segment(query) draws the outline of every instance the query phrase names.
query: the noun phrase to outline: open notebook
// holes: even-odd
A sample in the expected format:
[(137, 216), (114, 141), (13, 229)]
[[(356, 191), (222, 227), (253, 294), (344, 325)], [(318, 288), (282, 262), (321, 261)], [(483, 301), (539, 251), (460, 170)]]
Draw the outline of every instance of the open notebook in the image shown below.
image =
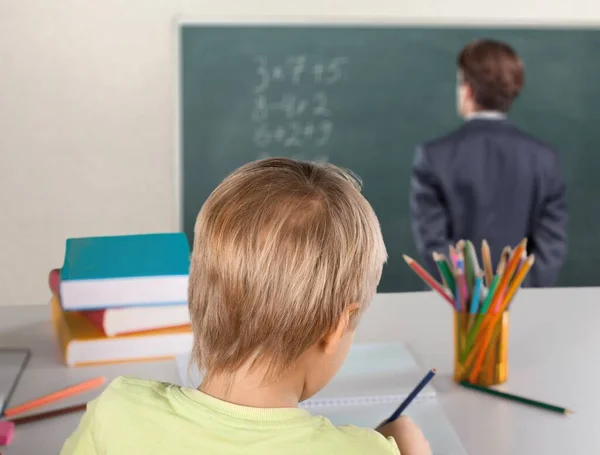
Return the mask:
[[(336, 425), (352, 425), (373, 428), (390, 415), (407, 396), (428, 370), (419, 368), (410, 352), (403, 343), (360, 343), (352, 346), (349, 354), (343, 365), (332, 381), (312, 398), (299, 405), (316, 415), (321, 415), (330, 419)], [(407, 409), (406, 413), (417, 422), (430, 442), (434, 455), (466, 455), (465, 451), (437, 401), (435, 389), (429, 384)], [(197, 388), (201, 381), (201, 377), (196, 367), (190, 367), (189, 354), (176, 358), (181, 384), (187, 387)]]

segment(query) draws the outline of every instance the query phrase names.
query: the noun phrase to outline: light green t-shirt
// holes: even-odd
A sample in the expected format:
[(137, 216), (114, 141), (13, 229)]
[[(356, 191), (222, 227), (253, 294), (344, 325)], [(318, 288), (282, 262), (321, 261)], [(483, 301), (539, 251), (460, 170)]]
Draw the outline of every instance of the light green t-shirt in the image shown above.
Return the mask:
[(353, 455), (398, 455), (399, 451), (393, 439), (387, 439), (375, 431), (351, 426), (336, 427), (325, 418), (312, 416), (308, 411), (297, 408), (270, 409), (245, 407), (225, 402), (193, 389), (158, 382), (125, 378), (121, 378), (112, 382), (102, 395), (90, 404), (75, 433), (65, 443), (60, 455), (137, 455), (158, 454), (181, 455), (206, 455), (210, 454), (229, 455), (239, 454), (248, 455), (295, 454), (326, 455), (336, 454)]

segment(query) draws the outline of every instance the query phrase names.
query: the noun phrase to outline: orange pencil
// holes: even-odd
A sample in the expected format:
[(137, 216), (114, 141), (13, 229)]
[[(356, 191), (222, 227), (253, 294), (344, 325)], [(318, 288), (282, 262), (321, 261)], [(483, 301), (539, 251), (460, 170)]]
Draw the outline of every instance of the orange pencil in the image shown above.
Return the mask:
[[(505, 295), (506, 290), (509, 285), (511, 279), (517, 268), (520, 263), (521, 256), (525, 250), (527, 239), (523, 239), (523, 240), (512, 253), (512, 254), (507, 264), (497, 287), (496, 294), (490, 308), (492, 308), (494, 313), (496, 313), (500, 307)], [(487, 318), (491, 320), (491, 314), (488, 312)]]
[(5, 417), (11, 417), (38, 408), (47, 404), (61, 400), (102, 386), (106, 381), (106, 377), (98, 377), (52, 393), (32, 400), (23, 404), (6, 409), (4, 413)]
[[(524, 280), (535, 261), (535, 255), (529, 256), (520, 269), (505, 295), (503, 302), (499, 311), (493, 315), (493, 318), (488, 326), (482, 343), (477, 349), (473, 349), (471, 353), (478, 352), (477, 358), (471, 372), (469, 379), (471, 382), (475, 382), (482, 366), (486, 351), (494, 332), (494, 327), (499, 321), (502, 315), (509, 305), (514, 296)], [(466, 363), (470, 363), (469, 358)]]
[(434, 290), (436, 291), (450, 303), (454, 308), (454, 304), (453, 300), (447, 293), (440, 283), (438, 282), (424, 269), (413, 259), (406, 255), (403, 255), (403, 257), (406, 262), (421, 279)]

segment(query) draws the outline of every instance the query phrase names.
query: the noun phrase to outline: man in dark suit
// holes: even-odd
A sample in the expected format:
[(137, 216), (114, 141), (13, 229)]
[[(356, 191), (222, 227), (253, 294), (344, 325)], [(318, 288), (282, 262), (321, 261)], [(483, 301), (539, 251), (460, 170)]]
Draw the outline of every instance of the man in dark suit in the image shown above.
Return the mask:
[(521, 61), (514, 51), (504, 43), (488, 40), (478, 40), (465, 47), (458, 56), (457, 110), (465, 119), (464, 125), (448, 135), (424, 144), (417, 149), (412, 176), (410, 202), (413, 234), (418, 249), (428, 270), (439, 277), (432, 255), (435, 251), (447, 253), (449, 246), (461, 239), (469, 239), (479, 248), (483, 239), (487, 239), (491, 249), (493, 264), (497, 264), (502, 248), (507, 245), (516, 246), (524, 237), (528, 238), (528, 253), (535, 254), (536, 260), (525, 285), (540, 287), (553, 286), (566, 257), (567, 248), (565, 188), (558, 155), (553, 149), (521, 131), (506, 119), (506, 115), (524, 84), (524, 69)]

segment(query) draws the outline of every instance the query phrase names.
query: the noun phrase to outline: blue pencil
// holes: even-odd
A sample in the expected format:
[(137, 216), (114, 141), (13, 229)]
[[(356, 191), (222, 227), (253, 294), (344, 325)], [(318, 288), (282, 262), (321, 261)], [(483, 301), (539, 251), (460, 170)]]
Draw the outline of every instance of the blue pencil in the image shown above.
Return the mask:
[(389, 423), (397, 419), (404, 411), (416, 397), (425, 386), (429, 383), (436, 373), (436, 369), (431, 369), (425, 376), (418, 384), (412, 392), (408, 396), (400, 405), (389, 418), (384, 421), (383, 424)]
[(482, 275), (478, 275), (475, 280), (474, 289), (471, 303), (469, 311), (472, 314), (476, 314), (477, 312), (480, 299), (481, 290), (482, 282)]

